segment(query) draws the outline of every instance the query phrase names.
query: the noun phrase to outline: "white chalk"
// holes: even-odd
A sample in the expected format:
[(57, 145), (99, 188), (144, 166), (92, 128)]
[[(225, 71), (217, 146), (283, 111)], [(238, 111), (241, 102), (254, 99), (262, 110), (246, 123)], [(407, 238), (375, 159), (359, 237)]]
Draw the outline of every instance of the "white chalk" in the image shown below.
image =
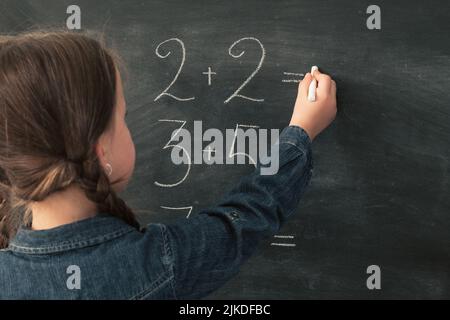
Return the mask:
[(315, 92), (317, 84), (317, 83), (316, 79), (313, 79), (310, 84), (308, 91), (308, 101), (313, 102), (316, 100)]
[[(316, 79), (313, 79), (310, 84), (308, 90), (308, 101), (314, 102), (316, 99), (315, 91), (316, 89), (317, 83)], [(313, 66), (311, 69), (311, 74), (314, 75), (314, 72), (318, 70), (318, 68), (317, 66)]]

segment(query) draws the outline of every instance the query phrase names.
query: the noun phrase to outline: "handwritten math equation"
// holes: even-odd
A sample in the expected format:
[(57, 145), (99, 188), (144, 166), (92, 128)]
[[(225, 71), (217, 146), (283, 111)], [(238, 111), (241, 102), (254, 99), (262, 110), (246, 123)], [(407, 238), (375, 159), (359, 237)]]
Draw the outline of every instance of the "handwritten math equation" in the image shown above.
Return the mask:
[[(260, 57), (252, 73), (238, 85), (232, 94), (224, 98), (223, 104), (227, 104), (234, 99), (243, 99), (258, 103), (264, 102), (264, 98), (258, 97), (250, 97), (244, 93), (245, 88), (248, 84), (257, 74), (263, 65), (266, 55), (266, 50), (262, 42), (254, 37), (244, 37), (234, 42), (228, 49), (228, 53), (232, 58), (237, 59), (241, 58), (245, 53), (244, 49), (237, 50), (245, 42), (253, 42), (258, 45), (260, 52)], [(181, 53), (181, 59), (177, 70), (171, 82), (154, 98), (154, 103), (164, 97), (181, 102), (185, 102), (195, 100), (196, 96), (182, 96), (171, 91), (171, 89), (181, 75), (186, 62), (186, 47), (183, 41), (178, 38), (171, 38), (159, 43), (156, 47), (155, 52), (156, 56), (162, 59), (167, 59), (173, 52), (164, 50), (169, 43), (177, 44)], [(180, 150), (188, 159), (185, 171), (181, 178), (176, 181), (154, 181), (155, 185), (162, 188), (173, 188), (182, 184), (188, 177), (191, 171), (191, 156), (187, 150)], [(162, 148), (164, 150), (170, 148), (181, 148), (183, 147), (173, 142), (176, 136), (178, 132), (186, 126), (187, 121), (176, 119), (160, 119), (159, 122), (177, 126), (171, 137)], [(274, 235), (274, 241), (269, 245), (274, 246), (287, 248), (296, 246), (293, 241), (294, 235)], [(179, 212), (184, 214), (188, 219), (193, 211), (193, 205), (177, 206), (173, 206), (161, 205), (160, 208), (171, 212)], [(305, 75), (303, 73), (291, 72), (283, 72), (285, 78), (281, 81), (285, 83), (296, 83), (301, 82), (299, 78)], [(249, 159), (250, 163), (256, 166), (256, 162), (250, 155), (240, 152), (235, 152), (235, 139), (227, 153), (227, 157), (235, 157), (239, 155), (244, 155)], [(212, 79), (216, 74), (210, 65), (206, 71), (201, 73), (207, 77), (208, 86), (212, 86)], [(244, 124), (236, 124), (234, 138), (237, 138), (238, 129), (245, 128), (259, 128), (259, 126)], [(203, 151), (210, 154), (215, 151), (205, 148)]]
[[(243, 93), (244, 89), (249, 83), (258, 73), (262, 67), (266, 57), (266, 49), (261, 41), (254, 37), (244, 37), (234, 42), (228, 49), (228, 53), (232, 58), (237, 59), (241, 58), (245, 54), (245, 50), (238, 50), (238, 46), (242, 45), (243, 42), (256, 42), (260, 50), (260, 58), (251, 74), (239, 85), (231, 95), (225, 98), (224, 104), (228, 103), (232, 100), (238, 98), (255, 102), (264, 102), (264, 98), (251, 97)], [(178, 38), (170, 38), (160, 43), (156, 48), (155, 52), (158, 57), (162, 59), (168, 58), (173, 53), (170, 51), (163, 51), (164, 47), (169, 43), (177, 43), (181, 52), (181, 60), (177, 71), (173, 79), (165, 89), (155, 97), (154, 101), (158, 101), (165, 96), (178, 101), (191, 101), (196, 99), (196, 96), (185, 97), (181, 97), (169, 92), (180, 76), (186, 61), (186, 47), (183, 41)], [(283, 79), (282, 82), (287, 83), (296, 83), (300, 82), (299, 77), (303, 77), (304, 73), (288, 72), (284, 72), (282, 73), (290, 79)], [(217, 75), (217, 73), (213, 71), (211, 66), (208, 66), (208, 70), (201, 73), (207, 77), (208, 86), (212, 85), (213, 76)]]

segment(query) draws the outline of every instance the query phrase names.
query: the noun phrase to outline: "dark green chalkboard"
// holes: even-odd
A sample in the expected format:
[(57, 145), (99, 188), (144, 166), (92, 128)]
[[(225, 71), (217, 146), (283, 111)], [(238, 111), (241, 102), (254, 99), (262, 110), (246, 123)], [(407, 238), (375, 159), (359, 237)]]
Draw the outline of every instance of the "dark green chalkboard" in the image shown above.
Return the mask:
[[(40, 26), (65, 26), (67, 5), (78, 4), (82, 10), (82, 29), (102, 30), (123, 56), (129, 70), (126, 93), (129, 112), (128, 122), (136, 145), (137, 155), (136, 171), (124, 197), (137, 212), (142, 222), (169, 222), (175, 219), (185, 219), (192, 206), (191, 214), (213, 204), (245, 174), (252, 171), (252, 165), (193, 165), (184, 181), (173, 188), (162, 188), (154, 182), (170, 184), (181, 180), (187, 171), (186, 165), (174, 166), (170, 160), (170, 149), (163, 149), (178, 124), (161, 120), (186, 120), (185, 128), (192, 129), (193, 120), (202, 120), (204, 128), (233, 128), (238, 124), (256, 125), (262, 128), (282, 128), (288, 124), (296, 95), (296, 82), (282, 82), (290, 78), (283, 72), (304, 73), (314, 64), (331, 74), (338, 84), (338, 115), (336, 120), (313, 144), (315, 169), (310, 189), (306, 193), (296, 215), (278, 234), (294, 238), (269, 238), (238, 276), (209, 298), (450, 298), (450, 189), (449, 174), (450, 144), (450, 1), (375, 1), (381, 9), (381, 30), (368, 30), (366, 8), (373, 2), (348, 0), (334, 1), (314, 0), (276, 1), (272, 0), (210, 1), (163, 0), (141, 1), (72, 1), (50, 0), (2, 1), (0, 8), (0, 31), (10, 33)], [(175, 77), (182, 60), (181, 42), (173, 40), (161, 46), (161, 52), (172, 52), (165, 60), (154, 52), (159, 44), (171, 38), (179, 39), (185, 45), (185, 61), (180, 74), (170, 91), (173, 95), (194, 100), (181, 101), (165, 96), (155, 100)], [(262, 43), (265, 54), (261, 67), (241, 93), (265, 101), (259, 102), (236, 98), (224, 103), (257, 67), (261, 60)], [(381, 267), (381, 290), (368, 290), (366, 268), (373, 264)], [(240, 58), (233, 58), (228, 51), (232, 44), (243, 38), (256, 38), (241, 41), (235, 48), (237, 53), (246, 51)], [(214, 73), (210, 87), (205, 74), (209, 66)], [(292, 246), (270, 245), (281, 241)]]

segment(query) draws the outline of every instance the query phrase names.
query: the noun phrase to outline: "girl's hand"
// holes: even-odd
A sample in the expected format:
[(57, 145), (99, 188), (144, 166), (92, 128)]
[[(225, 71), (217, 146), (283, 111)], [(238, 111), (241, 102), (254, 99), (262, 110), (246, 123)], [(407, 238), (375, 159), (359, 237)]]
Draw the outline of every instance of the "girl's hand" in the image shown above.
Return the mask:
[[(336, 102), (336, 83), (330, 76), (322, 73), (317, 70), (312, 77), (311, 73), (307, 73), (299, 85), (298, 93), (290, 124), (293, 125), (299, 126), (307, 132), (311, 140), (312, 140), (322, 131), (335, 119), (337, 111)], [(312, 102), (308, 100), (308, 89), (313, 77), (317, 80), (316, 97), (316, 101)]]

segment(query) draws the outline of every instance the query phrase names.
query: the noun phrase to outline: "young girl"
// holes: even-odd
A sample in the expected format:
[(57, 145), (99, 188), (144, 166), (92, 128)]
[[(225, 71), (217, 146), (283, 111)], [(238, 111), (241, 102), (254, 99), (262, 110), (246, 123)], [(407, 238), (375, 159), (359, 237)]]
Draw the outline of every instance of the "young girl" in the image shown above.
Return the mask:
[[(279, 139), (279, 172), (275, 175), (261, 175), (259, 163), (254, 173), (246, 176), (214, 206), (171, 225), (153, 223), (141, 229), (132, 211), (118, 195), (126, 186), (134, 170), (135, 148), (124, 118), (127, 112), (119, 69), (119, 57), (98, 41), (79, 33), (59, 32), (35, 33), (0, 38), (0, 299), (173, 299), (200, 298), (217, 289), (238, 272), (240, 266), (254, 251), (261, 239), (273, 235), (294, 212), (310, 180), (313, 166), (311, 148), (311, 141), (334, 120), (336, 113), (336, 84), (330, 77), (317, 71), (306, 75), (299, 85), (297, 98), (290, 123), (281, 133)], [(308, 87), (314, 77), (318, 83), (315, 103), (307, 100)]]

